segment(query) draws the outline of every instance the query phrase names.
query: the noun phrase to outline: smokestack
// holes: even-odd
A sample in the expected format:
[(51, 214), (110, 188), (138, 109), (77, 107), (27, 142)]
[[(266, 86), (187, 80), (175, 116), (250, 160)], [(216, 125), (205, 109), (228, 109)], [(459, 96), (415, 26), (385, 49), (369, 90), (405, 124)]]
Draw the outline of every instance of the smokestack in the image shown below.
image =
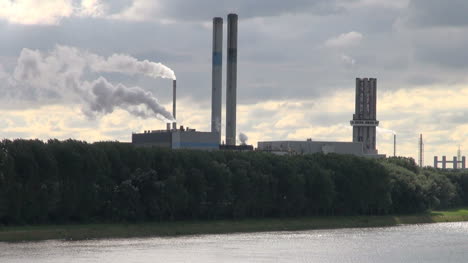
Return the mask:
[(228, 14), (227, 51), (227, 77), (226, 110), (226, 145), (236, 145), (236, 107), (237, 85), (237, 44), (238, 22), (238, 16), (235, 14)]
[(394, 134), (394, 151), (393, 156), (396, 157), (396, 134)]
[(176, 90), (177, 84), (175, 78), (173, 81), (173, 117), (175, 121), (176, 118)]
[(218, 143), (222, 142), (221, 141), (221, 128), (222, 120), (221, 122), (222, 110), (222, 76), (223, 36), (223, 19), (219, 17), (213, 18), (213, 42), (212, 65), (212, 104), (211, 127), (211, 132), (215, 132), (219, 133)]

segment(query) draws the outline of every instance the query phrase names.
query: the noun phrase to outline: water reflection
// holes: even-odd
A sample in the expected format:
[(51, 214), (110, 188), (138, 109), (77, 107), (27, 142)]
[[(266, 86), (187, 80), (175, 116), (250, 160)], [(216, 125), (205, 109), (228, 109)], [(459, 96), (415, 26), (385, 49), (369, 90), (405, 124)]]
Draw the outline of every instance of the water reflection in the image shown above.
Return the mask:
[(443, 223), (439, 224), (403, 226), (384, 228), (374, 228), (306, 231), (294, 232), (277, 232), (219, 235), (210, 235), (164, 238), (126, 239), (79, 241), (50, 241), (12, 244), (8, 243), (0, 243), (0, 262), (98, 262), (468, 262), (468, 223)]

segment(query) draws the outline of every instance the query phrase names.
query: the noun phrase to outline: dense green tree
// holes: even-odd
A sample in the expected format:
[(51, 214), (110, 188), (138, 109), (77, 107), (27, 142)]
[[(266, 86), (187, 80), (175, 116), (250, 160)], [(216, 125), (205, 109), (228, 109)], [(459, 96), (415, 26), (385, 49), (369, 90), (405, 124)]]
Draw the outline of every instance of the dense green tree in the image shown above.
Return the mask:
[(313, 215), (332, 215), (406, 213), (468, 205), (468, 173), (464, 171), (451, 171), (417, 167), (413, 159), (392, 157), (378, 160), (346, 155), (328, 154), (318, 154), (298, 156), (279, 156), (267, 153), (219, 151), (211, 152), (179, 150), (174, 151), (155, 147), (141, 147), (115, 142), (101, 142), (92, 144), (73, 140), (44, 142), (36, 140), (5, 140), (0, 143), (0, 224), (28, 224), (66, 222), (139, 221), (148, 220), (152, 221), (225, 218), (274, 217)]

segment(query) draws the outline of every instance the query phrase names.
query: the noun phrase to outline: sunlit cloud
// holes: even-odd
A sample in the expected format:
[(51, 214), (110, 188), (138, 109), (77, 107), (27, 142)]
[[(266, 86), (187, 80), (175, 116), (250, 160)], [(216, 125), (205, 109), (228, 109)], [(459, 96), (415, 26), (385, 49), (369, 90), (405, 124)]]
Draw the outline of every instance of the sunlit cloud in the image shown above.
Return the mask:
[(89, 17), (100, 17), (105, 15), (106, 5), (99, 0), (82, 0), (81, 2), (77, 3), (72, 0), (0, 0), (0, 18), (14, 24), (37, 25), (55, 25), (60, 23), (61, 19), (74, 16)]

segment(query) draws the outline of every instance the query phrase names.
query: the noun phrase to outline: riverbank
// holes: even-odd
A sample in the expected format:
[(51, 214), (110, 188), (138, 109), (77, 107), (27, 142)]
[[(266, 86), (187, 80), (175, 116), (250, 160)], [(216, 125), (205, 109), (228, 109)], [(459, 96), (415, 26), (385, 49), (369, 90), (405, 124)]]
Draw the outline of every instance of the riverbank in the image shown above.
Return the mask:
[(275, 219), (222, 220), (212, 221), (188, 221), (156, 223), (126, 224), (103, 224), (69, 225), (28, 226), (10, 227), (0, 227), (0, 242), (34, 241), (55, 239), (70, 240), (98, 239), (103, 238), (118, 238), (141, 237), (210, 234), (218, 234), (244, 232), (287, 231), (322, 229), (394, 226), (402, 224), (416, 224), (446, 222), (468, 221), (468, 208), (445, 211), (435, 211), (431, 213), (397, 216), (350, 216), (310, 217)]

